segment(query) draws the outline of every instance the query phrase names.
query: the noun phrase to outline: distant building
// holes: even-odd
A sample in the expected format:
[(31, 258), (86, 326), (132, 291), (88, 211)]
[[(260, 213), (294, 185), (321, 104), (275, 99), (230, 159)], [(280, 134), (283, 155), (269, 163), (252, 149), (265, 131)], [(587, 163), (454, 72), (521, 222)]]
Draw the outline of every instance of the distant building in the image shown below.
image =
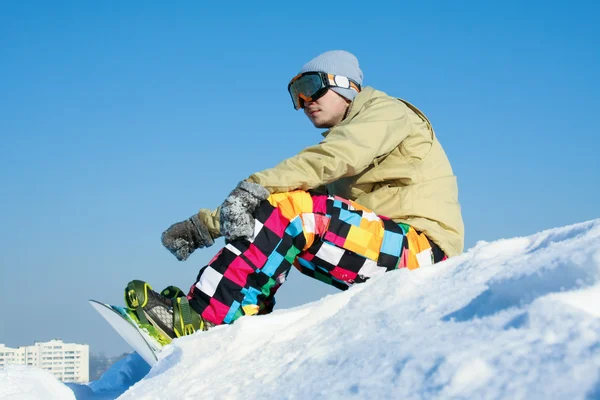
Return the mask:
[(9, 364), (16, 364), (33, 366), (49, 371), (59, 379), (64, 382), (88, 383), (89, 379), (89, 345), (84, 345), (67, 343), (63, 343), (62, 340), (52, 340), (48, 342), (37, 342), (32, 346), (22, 346), (17, 349), (7, 347), (0, 343), (0, 369)]

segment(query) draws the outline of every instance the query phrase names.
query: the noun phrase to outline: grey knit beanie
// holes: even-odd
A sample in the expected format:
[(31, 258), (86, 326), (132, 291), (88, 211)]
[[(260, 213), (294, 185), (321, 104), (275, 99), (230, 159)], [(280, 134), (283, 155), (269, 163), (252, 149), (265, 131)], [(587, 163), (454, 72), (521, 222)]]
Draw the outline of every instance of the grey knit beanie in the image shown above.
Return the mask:
[[(323, 72), (336, 75), (344, 76), (353, 80), (362, 86), (363, 74), (359, 66), (358, 59), (352, 54), (346, 51), (340, 50), (336, 50), (323, 53), (310, 61), (303, 66), (300, 73), (311, 72)], [(349, 100), (352, 101), (357, 94), (356, 90), (333, 87), (332, 90)]]

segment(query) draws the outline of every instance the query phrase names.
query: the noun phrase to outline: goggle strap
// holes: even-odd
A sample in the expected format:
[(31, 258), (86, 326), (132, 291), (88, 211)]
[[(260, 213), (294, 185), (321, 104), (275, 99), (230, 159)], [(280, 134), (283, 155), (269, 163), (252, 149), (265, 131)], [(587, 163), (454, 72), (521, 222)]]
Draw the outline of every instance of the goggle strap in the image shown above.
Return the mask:
[[(360, 85), (359, 85), (354, 81), (344, 76), (338, 75), (338, 76), (331, 74), (327, 74), (328, 84), (329, 86), (334, 87), (338, 87), (348, 89), (353, 89), (358, 92), (360, 92)], [(342, 81), (343, 82), (339, 82), (336, 78), (341, 79)], [(343, 80), (347, 81), (347, 84), (344, 84)]]

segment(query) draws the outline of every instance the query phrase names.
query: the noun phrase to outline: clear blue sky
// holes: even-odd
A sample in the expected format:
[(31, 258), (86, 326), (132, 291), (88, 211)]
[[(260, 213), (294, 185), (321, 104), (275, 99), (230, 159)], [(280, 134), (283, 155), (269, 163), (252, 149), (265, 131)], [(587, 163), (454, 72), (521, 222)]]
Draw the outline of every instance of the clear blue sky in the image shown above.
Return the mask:
[[(146, 279), (157, 289), (172, 283), (188, 289), (199, 270), (223, 244), (196, 253), (185, 263), (179, 262), (161, 246), (160, 235), (170, 224), (188, 217), (201, 207), (216, 207), (241, 178), (273, 165), (322, 138), (301, 112), (294, 112), (285, 86), (306, 61), (326, 50), (344, 49), (357, 54), (368, 85), (413, 102), (430, 118), (458, 176), (468, 248), (478, 241), (512, 237), (600, 217), (600, 173), (598, 128), (600, 52), (597, 2), (405, 2), (331, 2), (327, 3), (237, 2), (205, 5), (201, 2), (50, 2), (17, 0), (0, 3), (0, 298), (3, 308), (0, 326), (0, 343), (16, 346), (53, 338), (90, 343), (92, 350), (114, 354), (128, 349), (86, 302), (90, 298), (121, 304), (123, 286), (131, 279)], [(294, 272), (279, 295), (279, 308), (310, 302), (335, 291)]]

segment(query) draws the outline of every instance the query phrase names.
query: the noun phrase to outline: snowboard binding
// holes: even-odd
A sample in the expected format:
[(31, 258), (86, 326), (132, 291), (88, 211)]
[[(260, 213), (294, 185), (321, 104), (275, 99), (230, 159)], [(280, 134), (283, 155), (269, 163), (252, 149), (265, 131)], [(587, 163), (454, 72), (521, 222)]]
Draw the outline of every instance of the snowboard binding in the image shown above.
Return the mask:
[(127, 307), (141, 326), (148, 328), (149, 333), (153, 336), (162, 344), (168, 344), (173, 339), (183, 336), (190, 335), (198, 331), (204, 331), (213, 325), (206, 321), (192, 309), (186, 296), (180, 289), (174, 286), (169, 286), (159, 293), (155, 292), (148, 283), (140, 280), (132, 280), (125, 289), (125, 300)]

